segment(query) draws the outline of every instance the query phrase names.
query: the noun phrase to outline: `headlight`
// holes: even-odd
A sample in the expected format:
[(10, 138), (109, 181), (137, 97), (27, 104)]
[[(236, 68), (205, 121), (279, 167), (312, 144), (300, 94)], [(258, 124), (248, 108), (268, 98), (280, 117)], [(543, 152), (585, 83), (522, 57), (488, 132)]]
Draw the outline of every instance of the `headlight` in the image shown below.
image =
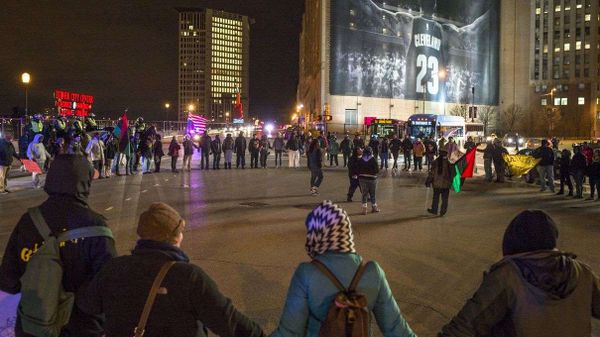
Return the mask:
[(524, 144), (524, 139), (520, 138), (522, 139), (519, 139), (519, 144), (522, 144), (520, 145)]
[(508, 138), (507, 141), (510, 145), (511, 144), (515, 141), (511, 138)]

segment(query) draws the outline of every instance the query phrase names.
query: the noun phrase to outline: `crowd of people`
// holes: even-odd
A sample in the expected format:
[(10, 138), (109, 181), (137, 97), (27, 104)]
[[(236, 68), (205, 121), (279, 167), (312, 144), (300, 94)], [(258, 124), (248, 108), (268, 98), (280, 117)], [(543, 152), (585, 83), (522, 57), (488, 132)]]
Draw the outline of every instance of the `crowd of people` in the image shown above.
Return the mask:
[[(153, 203), (140, 215), (137, 227), (138, 242), (130, 254), (117, 257), (114, 240), (104, 218), (90, 208), (88, 201), (94, 169), (86, 156), (76, 153), (59, 153), (49, 168), (45, 186), (48, 199), (22, 216), (10, 237), (0, 267), (0, 290), (21, 296), (15, 331), (17, 336), (68, 336), (89, 337), (144, 336), (151, 337), (204, 335), (208, 329), (219, 336), (251, 337), (268, 335), (259, 325), (235, 308), (234, 303), (219, 290), (216, 282), (200, 267), (193, 264), (181, 247), (187, 222), (176, 210), (164, 203)], [(600, 280), (591, 268), (557, 247), (558, 227), (544, 211), (531, 210), (517, 215), (506, 229), (502, 244), (503, 259), (493, 265), (472, 297), (451, 321), (440, 329), (439, 336), (544, 336), (591, 336), (591, 317), (600, 318)], [(373, 318), (384, 336), (405, 337), (416, 336), (401, 311), (382, 267), (376, 261), (365, 261), (356, 249), (351, 221), (345, 210), (330, 201), (324, 201), (311, 211), (306, 218), (306, 250), (309, 260), (300, 264), (293, 275), (279, 323), (270, 337), (370, 336)], [(355, 147), (356, 154), (362, 152), (362, 157), (352, 156), (349, 160), (351, 167), (361, 161), (371, 170), (379, 169), (370, 148)], [(359, 176), (359, 183), (369, 194), (375, 204), (372, 184)], [(445, 163), (445, 148), (432, 164), (432, 171), (438, 171), (440, 163)], [(66, 300), (58, 303), (56, 293)]]

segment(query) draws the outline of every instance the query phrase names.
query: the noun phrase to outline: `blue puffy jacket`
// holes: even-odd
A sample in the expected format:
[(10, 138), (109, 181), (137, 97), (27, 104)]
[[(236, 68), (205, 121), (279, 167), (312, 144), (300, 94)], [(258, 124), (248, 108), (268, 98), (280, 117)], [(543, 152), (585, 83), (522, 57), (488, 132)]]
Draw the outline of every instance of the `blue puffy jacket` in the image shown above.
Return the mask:
[[(338, 291), (329, 279), (315, 266), (310, 263), (301, 263), (297, 269), (292, 279), (283, 313), (278, 327), (270, 337), (318, 337), (321, 323), (325, 318), (330, 305)], [(367, 267), (364, 274), (356, 290), (367, 297), (369, 306), (384, 337), (416, 337), (401, 314), (382, 269), (376, 262), (370, 262)], [(362, 259), (359, 255), (328, 252), (315, 258), (325, 264), (345, 286), (349, 285)]]

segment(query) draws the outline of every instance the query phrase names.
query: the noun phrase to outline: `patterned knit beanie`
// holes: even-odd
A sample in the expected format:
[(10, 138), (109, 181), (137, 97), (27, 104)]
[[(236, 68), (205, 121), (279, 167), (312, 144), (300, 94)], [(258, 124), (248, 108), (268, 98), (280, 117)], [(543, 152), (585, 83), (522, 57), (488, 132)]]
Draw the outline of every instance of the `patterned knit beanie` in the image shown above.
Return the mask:
[(329, 201), (324, 201), (314, 209), (308, 216), (306, 220), (307, 234), (306, 249), (308, 254), (311, 258), (329, 251), (341, 253), (355, 253), (351, 223), (347, 214), (343, 209)]

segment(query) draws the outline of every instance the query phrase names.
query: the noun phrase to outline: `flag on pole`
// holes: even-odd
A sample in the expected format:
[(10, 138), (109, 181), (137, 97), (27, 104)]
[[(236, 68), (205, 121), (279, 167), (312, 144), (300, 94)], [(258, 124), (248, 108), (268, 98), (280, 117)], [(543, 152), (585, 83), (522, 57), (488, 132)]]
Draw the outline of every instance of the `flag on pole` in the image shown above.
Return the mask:
[(241, 93), (238, 91), (236, 95), (235, 111), (236, 111), (238, 118), (242, 119), (244, 118), (243, 105), (241, 99)]
[(526, 174), (535, 167), (541, 160), (541, 158), (535, 158), (531, 156), (525, 155), (515, 155), (503, 154), (503, 157), (512, 176), (516, 177), (520, 177)]
[(456, 161), (454, 165), (455, 172), (454, 173), (452, 183), (453, 188), (457, 193), (461, 191), (462, 179), (472, 178), (474, 172), (476, 157), (476, 147), (471, 149), (465, 154)]
[(126, 150), (128, 146), (130, 141), (128, 135), (128, 119), (126, 113), (124, 113), (117, 124), (115, 128), (114, 133), (115, 137), (119, 138), (119, 150), (122, 154)]

